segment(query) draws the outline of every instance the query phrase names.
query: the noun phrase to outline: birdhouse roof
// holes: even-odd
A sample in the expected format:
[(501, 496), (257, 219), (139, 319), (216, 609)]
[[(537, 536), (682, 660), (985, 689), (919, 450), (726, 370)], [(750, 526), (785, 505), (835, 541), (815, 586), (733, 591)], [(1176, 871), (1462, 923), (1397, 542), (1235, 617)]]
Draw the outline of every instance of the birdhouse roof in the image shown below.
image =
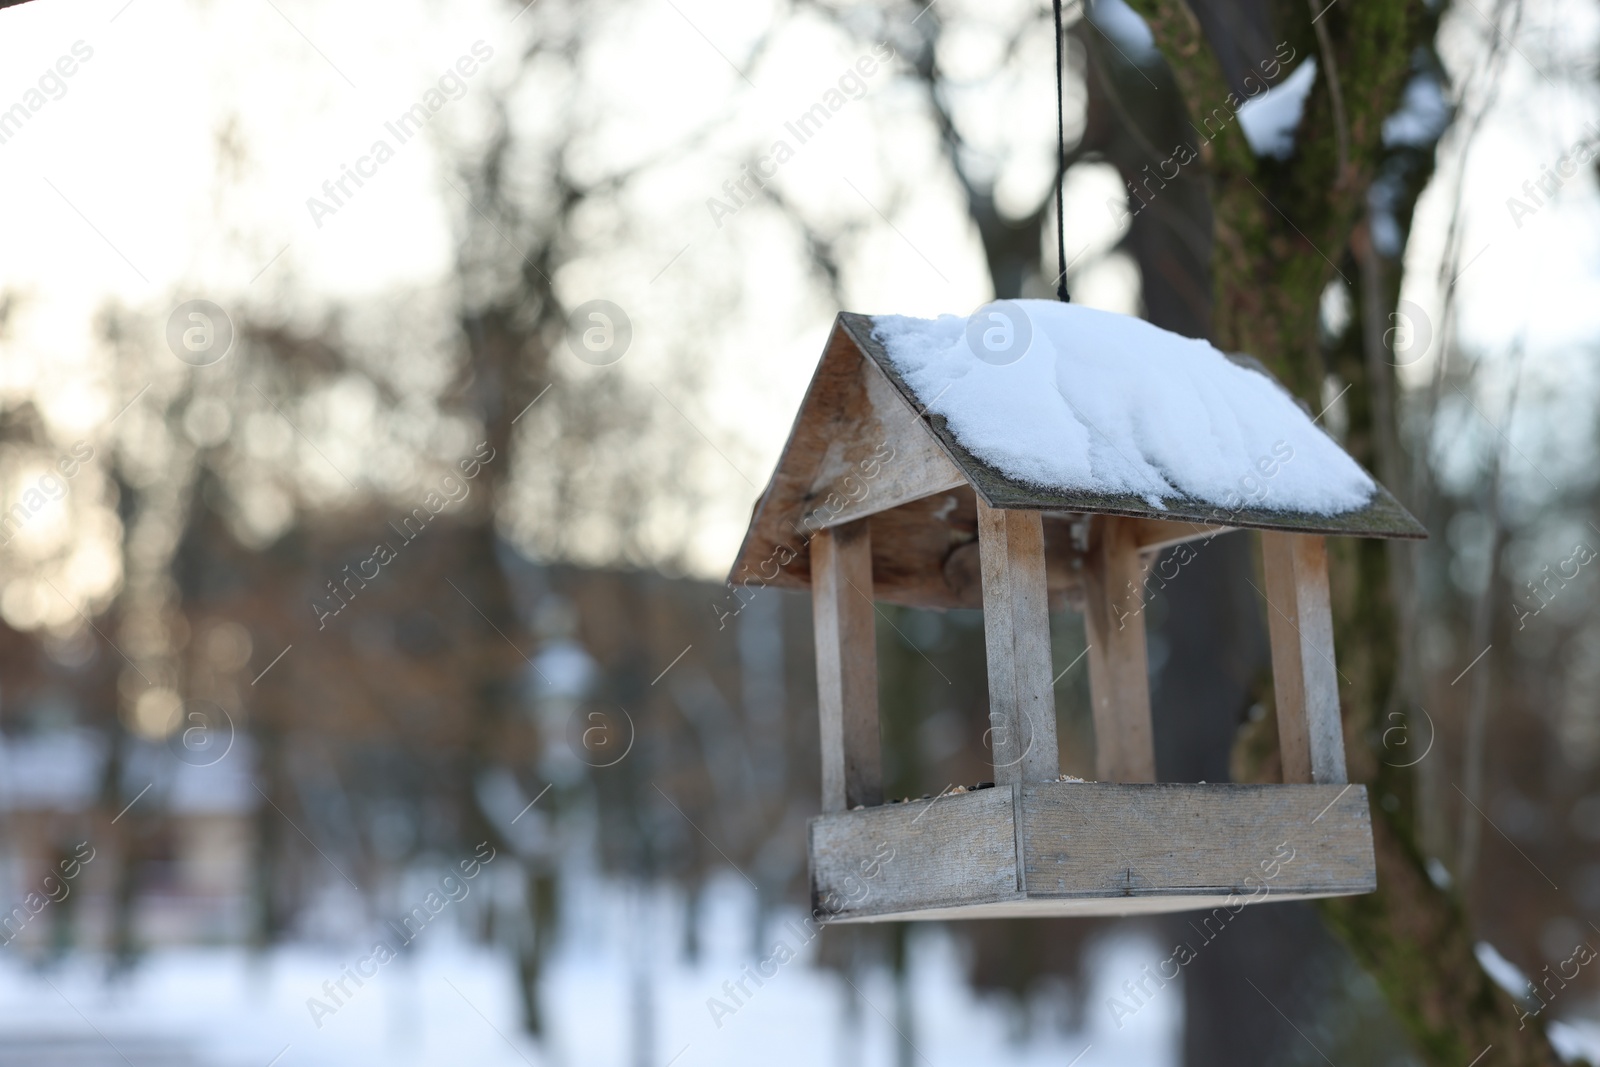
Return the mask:
[(841, 313), (731, 573), (730, 582), (804, 588), (809, 584), (808, 540), (821, 528), (871, 516), (877, 598), (930, 606), (959, 606), (972, 598), (949, 596), (949, 558), (970, 538), (966, 520), (976, 493), (991, 507), (1044, 511), (1049, 554), (1053, 519), (1065, 552), (1065, 526), (1085, 514), (1120, 515), (1150, 521), (1152, 544), (1183, 540), (1170, 531), (1247, 527), (1317, 534), (1425, 538), (1424, 528), (1321, 429), (1310, 413), (1258, 363), (1129, 317), (1059, 302), (1030, 300), (991, 305), (972, 317), (912, 318)]

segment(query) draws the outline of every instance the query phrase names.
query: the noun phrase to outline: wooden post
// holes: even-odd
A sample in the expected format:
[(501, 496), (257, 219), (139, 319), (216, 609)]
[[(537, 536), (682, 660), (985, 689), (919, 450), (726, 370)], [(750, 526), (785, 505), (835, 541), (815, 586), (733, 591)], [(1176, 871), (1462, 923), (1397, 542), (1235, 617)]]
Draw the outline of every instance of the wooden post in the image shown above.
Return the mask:
[(1155, 782), (1155, 764), (1149, 690), (1143, 592), (1144, 566), (1140, 554), (1138, 520), (1098, 515), (1092, 521), (1089, 552), (1085, 569), (1086, 621), (1090, 691), (1096, 740), (1097, 779), (1107, 782), (1148, 783)]
[(866, 519), (819, 531), (810, 541), (810, 555), (821, 745), (823, 813), (846, 811), (858, 805), (875, 806), (883, 802), (880, 747), (870, 530)]
[(997, 785), (1055, 780), (1059, 772), (1042, 519), (1039, 512), (990, 508), (979, 495), (977, 503), (978, 531), (990, 707), (990, 742)]
[(1325, 544), (1322, 536), (1263, 531), (1262, 542), (1273, 673), (1284, 783), (1346, 783), (1347, 775), (1343, 742)]

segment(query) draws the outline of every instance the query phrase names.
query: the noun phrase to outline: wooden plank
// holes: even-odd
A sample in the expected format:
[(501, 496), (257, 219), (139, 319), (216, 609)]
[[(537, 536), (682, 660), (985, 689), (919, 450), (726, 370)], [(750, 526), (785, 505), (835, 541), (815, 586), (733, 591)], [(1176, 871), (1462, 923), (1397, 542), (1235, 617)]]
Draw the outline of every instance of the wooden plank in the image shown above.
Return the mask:
[(813, 905), (839, 918), (1018, 898), (1013, 794), (1010, 788), (987, 789), (818, 817), (810, 823), (810, 852)]
[(865, 521), (820, 532), (812, 540), (812, 588), (822, 766), (822, 803), (824, 812), (843, 811), (859, 805), (877, 805), (883, 801), (879, 727), (870, 529)]
[[(965, 477), (952, 463), (917, 416), (871, 360), (862, 358), (859, 363), (861, 383), (871, 415), (831, 441), (812, 492), (820, 497), (836, 486), (846, 489), (845, 506), (820, 518), (823, 526), (838, 525), (968, 484)], [(887, 456), (875, 464), (876, 475), (868, 480), (860, 466), (861, 455)]]
[(1024, 868), (1030, 897), (1232, 893), (1269, 899), (1276, 894), (1327, 895), (1368, 892), (1377, 887), (1368, 807), (1364, 787), (1331, 785), (1118, 785), (1068, 782), (1023, 785)]
[[(1026, 896), (1013, 900), (868, 914), (848, 913), (828, 923), (851, 924), (916, 921), (960, 921), (1012, 919), (1127, 917), (1239, 907), (1239, 898), (1232, 894), (1208, 893), (1158, 896), (1079, 897), (1059, 898)], [(1272, 894), (1271, 903), (1353, 894), (1345, 892), (1329, 893), (1285, 893)], [(1191, 943), (1192, 948), (1211, 938), (1207, 937)]]
[(940, 609), (982, 607), (976, 582), (970, 590), (949, 584), (948, 562), (953, 547), (967, 541), (976, 541), (976, 511), (971, 487), (962, 486), (871, 515), (874, 590), (877, 601)]
[(1041, 517), (1038, 513), (992, 509), (980, 497), (977, 501), (978, 537), (987, 657), (990, 716), (989, 739), (997, 784), (1054, 780), (1059, 774), (1048, 607), (1048, 593)]
[[(962, 486), (871, 515), (875, 598), (879, 601), (935, 609), (983, 608), (975, 494), (970, 486)], [(1082, 611), (1082, 553), (1074, 546), (1070, 522), (1044, 515), (1043, 520), (1047, 588), (1052, 612), (1072, 608)], [(942, 559), (941, 567), (929, 571), (926, 561)]]
[(1089, 554), (1085, 566), (1085, 615), (1088, 646), (1089, 682), (1096, 741), (1096, 777), (1103, 782), (1155, 782), (1155, 767), (1143, 606), (1144, 565), (1140, 555), (1137, 522), (1114, 516), (1096, 516), (1091, 530)]
[(1262, 544), (1272, 662), (1284, 782), (1344, 783), (1347, 779), (1342, 730), (1325, 543), (1321, 536), (1263, 532)]
[(997, 788), (814, 818), (810, 830), (813, 901), (831, 922), (1144, 914), (1222, 907), (1229, 913), (1199, 920), (1204, 939), (1246, 904), (1372, 892), (1377, 882), (1364, 786), (1051, 783), (1025, 783), (1012, 790)]

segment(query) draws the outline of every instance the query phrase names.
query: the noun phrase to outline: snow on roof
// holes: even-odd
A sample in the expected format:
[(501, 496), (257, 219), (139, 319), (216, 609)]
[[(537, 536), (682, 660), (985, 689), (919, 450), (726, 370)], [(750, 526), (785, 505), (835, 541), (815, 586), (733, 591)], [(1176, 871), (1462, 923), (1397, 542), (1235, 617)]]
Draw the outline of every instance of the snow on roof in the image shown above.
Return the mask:
[[(970, 455), (1014, 480), (1049, 490), (1134, 496), (1161, 512), (1172, 497), (1219, 507), (1335, 516), (1367, 506), (1377, 491), (1376, 483), (1268, 375), (1235, 363), (1205, 341), (1189, 339), (1128, 316), (1053, 301), (1023, 300), (1006, 303), (1025, 314), (1026, 323), (991, 318), (969, 325), (969, 319), (951, 315), (929, 320), (886, 315), (873, 318), (873, 336), (927, 413), (944, 417), (949, 432)], [(990, 328), (997, 344), (1011, 331), (1016, 351), (979, 359), (973, 348)]]

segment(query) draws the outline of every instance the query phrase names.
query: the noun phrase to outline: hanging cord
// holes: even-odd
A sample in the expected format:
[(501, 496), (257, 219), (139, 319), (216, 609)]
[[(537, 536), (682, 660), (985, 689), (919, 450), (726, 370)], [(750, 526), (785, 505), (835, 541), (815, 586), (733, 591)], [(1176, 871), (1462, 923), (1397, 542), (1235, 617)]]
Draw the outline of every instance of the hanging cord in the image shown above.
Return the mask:
[(1057, 233), (1059, 275), (1057, 280), (1056, 293), (1062, 302), (1071, 302), (1066, 280), (1067, 268), (1065, 240), (1063, 191), (1067, 154), (1064, 130), (1063, 79), (1063, 33), (1061, 0), (1053, 0), (1055, 39), (1055, 65), (1058, 125), (1058, 172), (1056, 185)]

